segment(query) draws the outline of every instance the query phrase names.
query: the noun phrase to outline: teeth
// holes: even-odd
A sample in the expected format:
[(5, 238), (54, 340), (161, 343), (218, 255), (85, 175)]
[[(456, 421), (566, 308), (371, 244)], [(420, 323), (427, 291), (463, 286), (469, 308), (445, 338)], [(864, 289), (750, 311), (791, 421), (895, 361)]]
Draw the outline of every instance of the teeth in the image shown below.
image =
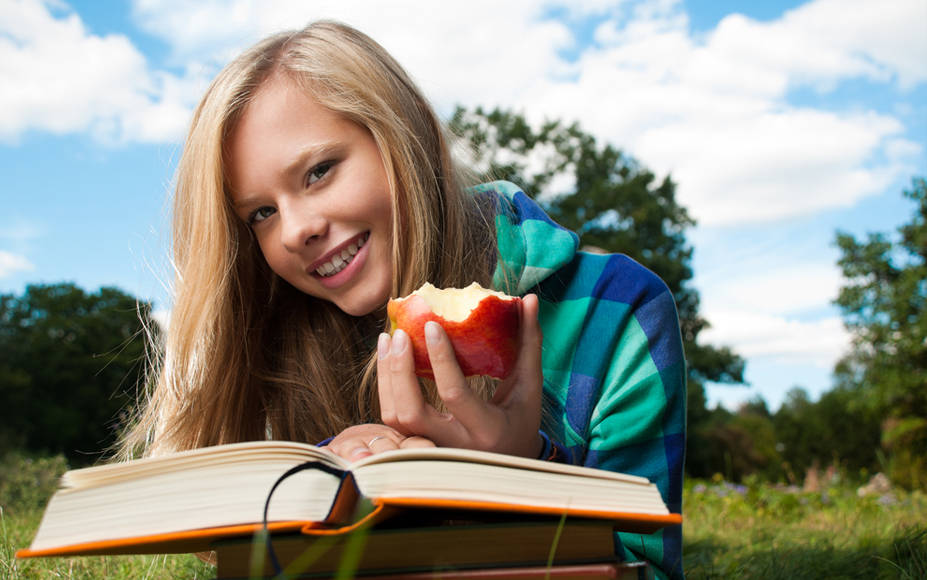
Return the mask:
[(332, 260), (324, 264), (316, 269), (316, 273), (322, 276), (330, 276), (344, 269), (353, 259), (353, 258), (366, 242), (370, 236), (368, 232), (361, 241), (350, 245), (338, 255), (335, 255)]

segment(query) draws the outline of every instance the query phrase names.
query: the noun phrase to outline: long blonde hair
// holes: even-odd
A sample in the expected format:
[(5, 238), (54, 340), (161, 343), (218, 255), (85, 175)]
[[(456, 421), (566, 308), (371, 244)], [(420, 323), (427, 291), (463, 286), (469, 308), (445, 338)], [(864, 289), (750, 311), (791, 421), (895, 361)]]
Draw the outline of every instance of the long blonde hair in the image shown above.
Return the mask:
[(388, 176), (393, 206), (392, 296), (406, 295), (426, 281), (442, 286), (461, 286), (476, 280), (489, 285), (496, 248), (491, 218), (469, 194), (453, 163), (443, 126), (410, 78), (384, 49), (361, 32), (340, 23), (321, 21), (298, 31), (272, 35), (246, 51), (217, 76), (196, 109), (178, 166), (173, 215), (174, 300), (167, 334), (153, 374), (153, 388), (122, 443), (122, 457), (144, 453), (157, 453), (267, 437), (314, 442), (337, 433), (350, 425), (377, 420), (374, 338), (386, 326), (382, 312), (355, 319), (329, 303), (300, 293), (270, 271), (249, 229), (233, 214), (228, 197), (223, 155), (226, 139), (262, 84), (273, 74), (285, 74), (324, 106), (367, 129), (376, 141)]

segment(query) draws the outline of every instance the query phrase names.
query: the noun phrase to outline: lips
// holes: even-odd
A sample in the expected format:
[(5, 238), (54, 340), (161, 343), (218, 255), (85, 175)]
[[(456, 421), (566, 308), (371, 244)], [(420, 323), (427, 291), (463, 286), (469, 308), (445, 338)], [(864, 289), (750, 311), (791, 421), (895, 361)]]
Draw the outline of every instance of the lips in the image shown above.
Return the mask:
[(331, 277), (345, 269), (353, 260), (356, 255), (369, 239), (369, 231), (352, 240), (340, 250), (327, 257), (326, 261), (314, 268), (314, 273), (323, 278)]

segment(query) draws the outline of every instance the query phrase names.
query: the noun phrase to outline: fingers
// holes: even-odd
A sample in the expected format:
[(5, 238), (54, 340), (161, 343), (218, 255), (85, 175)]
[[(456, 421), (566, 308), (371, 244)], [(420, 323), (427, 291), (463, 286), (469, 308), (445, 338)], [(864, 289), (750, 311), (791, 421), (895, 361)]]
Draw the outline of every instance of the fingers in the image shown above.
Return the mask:
[(407, 448), (417, 448), (436, 447), (435, 443), (430, 440), (420, 436), (412, 436), (403, 440), (400, 444), (400, 448), (406, 449)]
[(421, 387), (415, 374), (411, 342), (407, 334), (399, 329), (391, 336), (383, 334), (378, 341), (378, 386), (381, 409), (381, 421), (405, 435), (429, 435), (431, 431), (429, 426), (441, 418), (438, 412), (424, 400)]
[(380, 405), (381, 421), (388, 425), (395, 425), (396, 421), (396, 412), (392, 392), (391, 376), (388, 359), (391, 343), (390, 335), (384, 332), (379, 335), (377, 347), (377, 366), (378, 396)]
[(375, 424), (363, 424), (347, 428), (332, 439), (326, 447), (331, 452), (351, 462), (373, 454), (399, 448), (402, 442), (406, 437), (394, 429), (385, 425)]
[(520, 326), (520, 345), (518, 366), (533, 369), (540, 369), (543, 337), (538, 318), (539, 304), (537, 296), (533, 294), (528, 294), (522, 300)]
[(540, 397), (543, 384), (542, 363), (542, 351), (543, 337), (538, 319), (539, 303), (537, 296), (533, 294), (528, 294), (522, 298), (521, 304), (519, 334), (519, 351), (515, 366), (511, 374), (497, 389), (492, 399), (493, 404), (501, 404), (513, 397), (519, 398), (526, 397), (532, 400), (536, 397)]
[(542, 334), (538, 320), (539, 302), (535, 295), (527, 295), (521, 302), (520, 342), (518, 359), (512, 373), (500, 384), (491, 402), (485, 401), (472, 391), (459, 366), (450, 340), (439, 323), (428, 322), (425, 327), (426, 343), (438, 393), (448, 412), (440, 413), (425, 401), (414, 368), (411, 342), (404, 332), (397, 330), (392, 337), (382, 335), (378, 343), (378, 383), (382, 421), (404, 435), (424, 437), (427, 443), (409, 441), (400, 445), (409, 446), (420, 444), (482, 449), (525, 456), (537, 456), (543, 380), (541, 366)]
[(435, 377), (438, 393), (449, 412), (464, 426), (478, 426), (486, 411), (486, 405), (482, 399), (475, 394), (469, 386), (458, 364), (452, 344), (441, 326), (435, 322), (427, 322), (425, 326), (425, 334), (429, 357)]

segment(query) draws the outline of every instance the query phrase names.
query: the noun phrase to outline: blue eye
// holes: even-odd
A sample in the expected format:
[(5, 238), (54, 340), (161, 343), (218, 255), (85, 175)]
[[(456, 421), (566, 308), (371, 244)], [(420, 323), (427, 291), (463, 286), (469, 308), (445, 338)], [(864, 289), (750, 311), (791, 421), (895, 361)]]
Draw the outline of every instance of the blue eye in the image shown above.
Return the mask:
[(306, 184), (307, 187), (315, 183), (324, 177), (335, 164), (333, 161), (326, 161), (315, 166), (307, 173)]
[(250, 214), (248, 221), (249, 225), (255, 224), (260, 222), (272, 216), (276, 212), (275, 208), (268, 206), (264, 206), (257, 209)]

